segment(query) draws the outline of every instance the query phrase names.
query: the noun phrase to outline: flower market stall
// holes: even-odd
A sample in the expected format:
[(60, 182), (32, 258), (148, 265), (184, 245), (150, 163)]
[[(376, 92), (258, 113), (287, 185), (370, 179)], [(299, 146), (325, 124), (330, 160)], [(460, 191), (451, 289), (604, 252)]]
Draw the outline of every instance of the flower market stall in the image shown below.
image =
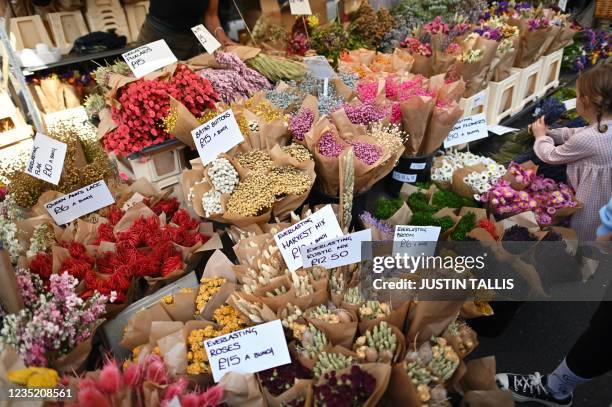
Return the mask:
[[(575, 75), (565, 71), (587, 69), (609, 56), (609, 33), (581, 27), (561, 8), (516, 2), (401, 0), (389, 9), (365, 0), (333, 2), (336, 17), (321, 14), (323, 2), (312, 0), (268, 4), (238, 43), (215, 46), (217, 31), (193, 31), (207, 52), (179, 61), (165, 40), (129, 45), (123, 56), (61, 74), (49, 66), (28, 81), (47, 113), (68, 109), (77, 116), (52, 120), (31, 139), (26, 149), (0, 164), (0, 381), (11, 403), (25, 397), (32, 405), (85, 406), (513, 406), (512, 394), (495, 384), (496, 357), (480, 357), (477, 321), (494, 317), (497, 302), (548, 298), (555, 283), (583, 280), (578, 238), (568, 219), (586, 208), (564, 172), (537, 158), (529, 132), (508, 127), (543, 117), (549, 127), (578, 127), (587, 124), (576, 112)], [(375, 261), (427, 255), (445, 261), (406, 272)], [(430, 272), (467, 289), (424, 290)], [(517, 291), (504, 296), (486, 280), (512, 281)], [(486, 268), (456, 262), (465, 256), (486, 260)], [(563, 273), (554, 271), (544, 248), (564, 264)], [(131, 25), (138, 16), (134, 9), (139, 3), (124, 6)], [(0, 138), (13, 123), (0, 116)], [(88, 0), (88, 10), (103, 6)], [(109, 10), (124, 10), (118, 1)]]

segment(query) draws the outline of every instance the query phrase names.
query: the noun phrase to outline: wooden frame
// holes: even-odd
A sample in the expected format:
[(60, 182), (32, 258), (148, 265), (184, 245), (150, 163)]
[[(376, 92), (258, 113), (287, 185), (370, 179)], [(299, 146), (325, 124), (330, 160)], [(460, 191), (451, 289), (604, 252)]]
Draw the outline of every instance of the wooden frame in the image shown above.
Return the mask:
[(49, 48), (53, 48), (53, 44), (40, 16), (36, 15), (31, 16), (10, 18), (10, 23), (11, 41), (13, 46), (16, 51), (20, 51), (26, 48), (35, 49), (37, 43), (43, 43), (48, 44)]
[(131, 37), (132, 37), (132, 41), (136, 41), (139, 35), (140, 30), (148, 12), (149, 6), (149, 1), (142, 1), (135, 3), (131, 4), (127, 4), (124, 6)]
[(72, 48), (73, 44), (76, 39), (89, 33), (89, 31), (85, 23), (83, 16), (80, 11), (74, 11), (70, 12), (65, 12), (49, 13), (48, 18), (52, 33), (54, 37), (56, 45), (59, 48), (62, 55), (68, 54)]

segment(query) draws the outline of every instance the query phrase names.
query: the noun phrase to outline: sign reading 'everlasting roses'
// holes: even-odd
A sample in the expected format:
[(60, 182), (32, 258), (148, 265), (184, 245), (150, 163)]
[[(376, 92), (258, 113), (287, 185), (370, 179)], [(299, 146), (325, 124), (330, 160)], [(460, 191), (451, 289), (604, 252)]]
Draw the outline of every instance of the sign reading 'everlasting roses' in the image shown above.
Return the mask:
[(26, 168), (25, 172), (37, 178), (51, 183), (55, 185), (59, 183), (62, 171), (67, 148), (66, 144), (49, 137), (41, 133), (37, 133), (34, 140), (29, 162)]
[(136, 78), (140, 78), (156, 70), (177, 62), (177, 59), (165, 41), (162, 39), (139, 47), (138, 47), (121, 55), (133, 73)]
[(112, 204), (116, 202), (104, 180), (101, 180), (49, 202), (44, 205), (47, 210), (57, 224), (62, 225), (70, 222), (80, 217)]
[(226, 152), (245, 140), (241, 132), (232, 110), (227, 110), (209, 121), (191, 131), (198, 153), (204, 166), (208, 164), (217, 158), (218, 154)]
[(203, 341), (212, 372), (214, 381), (218, 382), (227, 372), (254, 373), (275, 367), (291, 363), (288, 348), (280, 319), (244, 329)]
[(444, 142), (444, 148), (447, 148), (461, 144), (488, 137), (487, 125), (484, 113), (481, 113), (463, 118), (458, 121), (450, 132)]

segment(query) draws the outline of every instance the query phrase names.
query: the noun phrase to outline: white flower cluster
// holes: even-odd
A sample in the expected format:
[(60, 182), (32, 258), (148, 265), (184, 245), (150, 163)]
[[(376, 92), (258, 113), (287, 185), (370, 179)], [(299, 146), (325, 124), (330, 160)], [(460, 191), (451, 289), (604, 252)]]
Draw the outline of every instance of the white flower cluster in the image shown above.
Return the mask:
[(463, 179), (465, 183), (479, 193), (486, 192), (496, 180), (503, 176), (506, 172), (506, 168), (490, 158), (474, 154), (470, 152), (461, 152), (452, 150), (443, 156), (442, 165), (432, 168), (431, 179), (436, 182), (451, 182), (454, 171), (458, 169), (482, 164), (486, 166), (486, 170), (479, 172), (472, 172)]
[(26, 253), (27, 258), (35, 256), (38, 252), (42, 252), (46, 251), (47, 247), (47, 235), (49, 231), (47, 224), (42, 224), (35, 227), (34, 231), (30, 240), (30, 247)]
[(20, 254), (21, 254), (22, 248), (17, 238), (17, 227), (15, 222), (21, 218), (19, 210), (16, 203), (10, 194), (6, 196), (4, 201), (0, 202), (0, 242), (2, 242), (4, 248), (8, 253), (12, 263), (16, 264)]
[(221, 193), (232, 193), (239, 180), (239, 175), (230, 162), (224, 158), (218, 158), (212, 162), (207, 172), (215, 189), (216, 190)]
[(206, 217), (210, 217), (213, 214), (217, 214), (222, 213), (221, 200), (221, 193), (213, 189), (212, 189), (202, 195), (202, 205), (205, 212)]

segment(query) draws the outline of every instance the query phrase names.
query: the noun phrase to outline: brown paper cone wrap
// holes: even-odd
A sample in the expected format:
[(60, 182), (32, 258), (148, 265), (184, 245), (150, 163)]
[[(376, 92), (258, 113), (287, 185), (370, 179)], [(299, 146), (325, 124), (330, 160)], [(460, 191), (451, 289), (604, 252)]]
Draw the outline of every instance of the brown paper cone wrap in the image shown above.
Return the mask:
[(368, 330), (372, 328), (380, 323), (380, 321), (385, 321), (399, 329), (403, 331), (404, 324), (408, 313), (411, 306), (410, 302), (406, 301), (396, 308), (392, 310), (390, 314), (386, 317), (368, 320), (363, 320), (359, 322), (359, 333), (364, 334)]
[(333, 345), (337, 345), (350, 349), (357, 330), (358, 321), (357, 317), (353, 312), (340, 308), (335, 311), (344, 312), (348, 314), (352, 320), (351, 322), (330, 323), (308, 316), (313, 307), (311, 307), (305, 311), (304, 316), (305, 320), (312, 325), (325, 334), (329, 341)]
[(154, 321), (171, 321), (171, 317), (166, 312), (160, 303), (156, 303), (151, 307), (138, 312), (132, 315), (128, 321), (123, 337), (120, 343), (121, 346), (129, 350), (131, 350), (138, 346), (148, 342), (152, 323)]
[(466, 394), (461, 402), (460, 407), (511, 407), (515, 406), (511, 391), (493, 390), (487, 391), (471, 391)]
[(549, 55), (559, 50), (572, 44), (574, 37), (578, 31), (568, 27), (562, 27), (556, 39), (552, 41), (548, 48), (543, 55)]
[(411, 72), (417, 74), (424, 75), (422, 76), (428, 77), (432, 76), (433, 72), (433, 64), (432, 57), (429, 57), (417, 54), (412, 54), (414, 61), (412, 65)]
[(405, 225), (410, 223), (413, 214), (409, 206), (404, 202), (398, 211), (397, 211), (389, 218), (385, 221), (392, 225)]
[(339, 180), (339, 162), (338, 158), (326, 157), (319, 153), (318, 146), (319, 139), (329, 130), (337, 139), (342, 144), (342, 140), (333, 126), (326, 117), (320, 119), (314, 124), (312, 129), (305, 135), (305, 141), (308, 148), (313, 154), (315, 163), (315, 168), (318, 175), (320, 186), (325, 194), (332, 196), (338, 196)]
[[(462, 360), (471, 353), (478, 345), (478, 341), (476, 332), (467, 325), (460, 327), (460, 335), (458, 336), (452, 335), (448, 330), (443, 334), (443, 338), (446, 339), (448, 343)], [(464, 344), (465, 340), (471, 341), (471, 346), (468, 347)]]
[(406, 339), (409, 344), (416, 340), (416, 344), (420, 344), (427, 341), (433, 336), (439, 336), (446, 330), (449, 324), (454, 321), (462, 306), (462, 302), (458, 301), (416, 301), (413, 305), (408, 316), (408, 327), (406, 335)]
[(266, 388), (262, 386), (262, 390), (268, 406), (271, 407), (280, 407), (299, 398), (304, 397), (305, 401), (304, 406), (312, 406), (313, 400), (313, 395), (312, 380), (297, 379), (292, 387), (281, 394), (275, 397), (270, 394)]
[(3, 287), (0, 293), (0, 299), (2, 307), (7, 314), (17, 313), (24, 308), (24, 303), (20, 293), (21, 292), (8, 254), (5, 250), (0, 249), (0, 286)]
[(486, 171), (487, 167), (483, 164), (478, 164), (473, 166), (468, 166), (456, 169), (452, 175), (452, 190), (458, 194), (464, 197), (468, 198), (472, 198), (475, 192), (472, 188), (464, 182), (464, 178), (470, 174), (474, 172), (481, 172)]
[(554, 40), (556, 36), (553, 31), (553, 27), (548, 27), (544, 29), (540, 29), (533, 31), (529, 31), (527, 24), (527, 20), (517, 20), (510, 18), (509, 24), (519, 26), (520, 32), (520, 37), (518, 49), (514, 65), (515, 67), (524, 68), (536, 62), (545, 52)]
[(474, 63), (458, 62), (455, 68), (458, 74), (460, 74), (466, 83), (466, 88), (464, 93), (464, 97), (470, 97), (486, 87), (488, 74), (492, 64), (498, 44), (496, 41), (488, 39), (478, 36), (473, 49), (481, 49), (483, 53), (482, 57), (479, 61)]
[(228, 372), (221, 379), (220, 383), (224, 391), (223, 402), (230, 406), (253, 407), (267, 407), (266, 400), (263, 394), (257, 378), (255, 374), (244, 374), (233, 372)]
[(405, 154), (410, 156), (417, 155), (425, 141), (427, 126), (432, 115), (435, 104), (435, 99), (425, 96), (414, 96), (405, 101), (400, 102), (400, 108), (403, 128), (409, 135), (405, 143)]
[(495, 356), (490, 356), (472, 360), (468, 362), (466, 372), (460, 382), (461, 390), (465, 393), (477, 390), (497, 390), (498, 388), (495, 381), (496, 367)]
[(464, 319), (469, 319), (476, 318), (484, 316), (490, 316), (494, 314), (493, 310), (489, 304), (485, 302), (465, 301), (461, 308), (460, 315)]
[(67, 373), (80, 372), (85, 368), (85, 364), (92, 349), (92, 341), (97, 327), (93, 327), (89, 338), (79, 343), (72, 351), (65, 355), (58, 358), (54, 363), (54, 368), (60, 372)]
[(178, 116), (170, 134), (191, 148), (195, 148), (195, 144), (192, 136), (191, 131), (200, 126), (200, 124), (194, 115), (181, 103), (172, 97), (170, 95), (170, 107), (171, 111), (176, 111)]
[(419, 406), (423, 405), (418, 396), (415, 385), (413, 384), (412, 380), (405, 370), (404, 363), (394, 364), (392, 368), (387, 394), (392, 405), (396, 406)]
[(520, 40), (520, 36), (515, 36), (512, 40), (513, 45), (512, 46), (513, 50), (508, 52), (502, 53), (496, 51), (494, 59), (492, 63), (492, 68), (489, 74), (489, 81), (500, 82), (508, 78), (511, 74), (511, 70), (514, 64), (518, 50)]
[[(393, 325), (389, 325), (394, 334), (397, 339), (397, 343), (396, 350), (394, 353), (392, 361), (388, 364), (392, 365), (400, 361), (405, 357), (407, 346), (406, 342), (405, 337), (402, 331)], [(364, 333), (361, 335), (365, 335), (365, 331)], [(377, 363), (382, 363), (381, 361)]]
[(172, 296), (173, 298), (172, 303), (168, 304), (162, 299), (160, 303), (163, 308), (173, 321), (178, 321), (185, 322), (193, 319), (195, 308), (195, 301), (198, 293), (197, 289), (192, 289), (188, 291), (180, 291)]
[(457, 121), (461, 118), (463, 111), (455, 101), (452, 101), (448, 107), (435, 107), (434, 106), (424, 142), (421, 144), (420, 155), (429, 155), (431, 154), (440, 147)]
[[(363, 403), (363, 407), (374, 407), (380, 402), (388, 387), (391, 376), (391, 365), (380, 363), (368, 363), (366, 364), (360, 364), (359, 367), (364, 371), (373, 376), (376, 380), (376, 386), (370, 397)], [(337, 377), (342, 375), (342, 374), (350, 372), (351, 367), (336, 372)], [(326, 383), (325, 379), (322, 376), (316, 384), (319, 385)], [(315, 398), (315, 406), (317, 402)]]

